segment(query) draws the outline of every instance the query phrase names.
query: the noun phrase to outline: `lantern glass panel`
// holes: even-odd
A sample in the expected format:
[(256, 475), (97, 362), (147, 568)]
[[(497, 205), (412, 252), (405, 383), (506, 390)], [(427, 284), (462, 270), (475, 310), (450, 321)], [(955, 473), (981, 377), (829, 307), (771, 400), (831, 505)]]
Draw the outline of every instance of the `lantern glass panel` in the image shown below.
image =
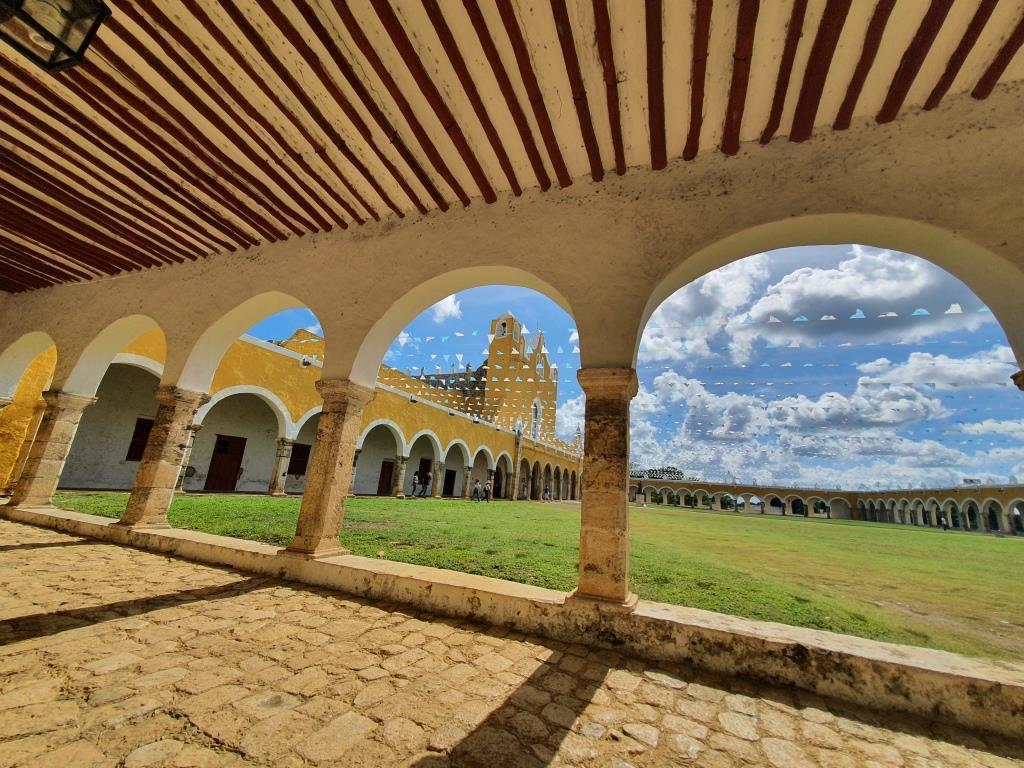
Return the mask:
[(100, 0), (0, 0), (0, 6), (15, 7), (13, 13), (0, 14), (0, 35), (29, 58), (46, 69), (55, 71), (80, 61), (94, 33), (109, 11)]

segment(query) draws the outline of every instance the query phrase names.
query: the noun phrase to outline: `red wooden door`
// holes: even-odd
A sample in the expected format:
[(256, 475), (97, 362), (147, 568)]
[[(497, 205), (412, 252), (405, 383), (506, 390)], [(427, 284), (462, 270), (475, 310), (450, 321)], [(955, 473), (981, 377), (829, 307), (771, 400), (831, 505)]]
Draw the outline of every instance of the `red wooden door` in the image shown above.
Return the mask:
[(239, 475), (247, 438), (222, 435), (217, 434), (204, 488), (208, 491), (234, 491)]

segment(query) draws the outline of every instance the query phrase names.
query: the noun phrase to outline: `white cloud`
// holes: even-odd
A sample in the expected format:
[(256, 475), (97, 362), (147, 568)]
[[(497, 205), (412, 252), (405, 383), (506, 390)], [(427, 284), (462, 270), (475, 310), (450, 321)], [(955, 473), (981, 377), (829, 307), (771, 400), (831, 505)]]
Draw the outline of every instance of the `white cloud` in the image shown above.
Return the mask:
[(1018, 369), (1011, 349), (1004, 345), (996, 345), (991, 348), (963, 358), (952, 358), (943, 354), (936, 355), (926, 352), (912, 352), (905, 363), (893, 364), (884, 357), (857, 367), (861, 372), (872, 374), (878, 382), (896, 382), (942, 390), (946, 390), (964, 387), (1006, 387), (1010, 381), (1009, 377)]
[(440, 324), (450, 319), (462, 319), (461, 305), (455, 295), (451, 295), (432, 306), (430, 310), (432, 318), (435, 322)]
[(643, 362), (658, 360), (673, 361), (684, 361), (711, 355), (709, 340), (722, 331), (733, 308), (747, 305), (769, 276), (767, 255), (759, 254), (733, 263), (708, 274), (675, 292), (658, 307), (647, 324), (640, 343), (639, 359)]
[(578, 428), (582, 430), (584, 426), (585, 408), (585, 395), (581, 394), (566, 401), (559, 406), (556, 415), (556, 432), (561, 439), (572, 440)]
[[(864, 339), (914, 342), (955, 329), (974, 330), (992, 318), (991, 314), (971, 313), (954, 316), (942, 314), (946, 307), (958, 302), (970, 306), (977, 301), (965, 286), (931, 263), (911, 255), (853, 244), (848, 259), (831, 268), (806, 267), (792, 271), (774, 284), (742, 314), (734, 314), (729, 323), (730, 347), (734, 359), (739, 362), (748, 361), (755, 340), (763, 339), (778, 345), (795, 342), (810, 346), (824, 338)], [(913, 316), (916, 309), (927, 309), (929, 316)], [(837, 321), (820, 321), (823, 316), (839, 317)], [(792, 322), (798, 316), (806, 317), (809, 322)], [(748, 314), (753, 323), (744, 323)], [(768, 322), (773, 316), (780, 322)]]
[(963, 424), (957, 427), (957, 431), (973, 435), (1003, 435), (1018, 438), (1024, 436), (1024, 419), (1010, 420), (1004, 420), (986, 419), (985, 421)]
[(304, 328), (307, 332), (323, 337), (323, 329), (321, 324), (318, 322), (314, 324)]

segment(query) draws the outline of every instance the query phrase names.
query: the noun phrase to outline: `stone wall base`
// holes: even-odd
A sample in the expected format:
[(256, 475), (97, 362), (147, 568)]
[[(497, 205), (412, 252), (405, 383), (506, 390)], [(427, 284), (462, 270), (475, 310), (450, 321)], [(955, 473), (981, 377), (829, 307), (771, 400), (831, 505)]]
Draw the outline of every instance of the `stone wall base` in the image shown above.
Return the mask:
[(566, 593), (480, 576), (351, 555), (314, 559), (290, 557), (271, 545), (180, 529), (134, 530), (115, 525), (116, 520), (51, 508), (20, 508), (0, 505), (0, 517), (21, 522), (208, 563), (329, 588), (375, 600), (404, 603), (442, 616), (457, 617), (511, 628), (567, 642), (581, 642), (653, 660), (681, 662), (717, 673), (790, 686), (879, 711), (896, 711), (1018, 739), (1024, 731), (1024, 667), (996, 661), (979, 660), (945, 652), (877, 642), (849, 636), (733, 617), (701, 610), (640, 600), (632, 611), (584, 599), (569, 599)]

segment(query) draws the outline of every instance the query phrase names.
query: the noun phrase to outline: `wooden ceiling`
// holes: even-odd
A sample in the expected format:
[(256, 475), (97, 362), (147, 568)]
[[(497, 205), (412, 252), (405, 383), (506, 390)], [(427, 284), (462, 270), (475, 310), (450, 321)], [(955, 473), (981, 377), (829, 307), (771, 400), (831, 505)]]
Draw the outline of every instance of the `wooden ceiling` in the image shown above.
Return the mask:
[(661, 169), (670, 161), (777, 141), (801, 142), (859, 121), (884, 123), (962, 92), (984, 100), (1000, 82), (1024, 79), (1024, 0), (572, 0), (159, 0), (147, 3), (118, 0), (81, 67), (50, 77), (0, 44), (0, 290), (15, 292), (201, 258), (314, 232), (494, 201), (499, 193), (535, 187), (544, 191), (639, 168)]

